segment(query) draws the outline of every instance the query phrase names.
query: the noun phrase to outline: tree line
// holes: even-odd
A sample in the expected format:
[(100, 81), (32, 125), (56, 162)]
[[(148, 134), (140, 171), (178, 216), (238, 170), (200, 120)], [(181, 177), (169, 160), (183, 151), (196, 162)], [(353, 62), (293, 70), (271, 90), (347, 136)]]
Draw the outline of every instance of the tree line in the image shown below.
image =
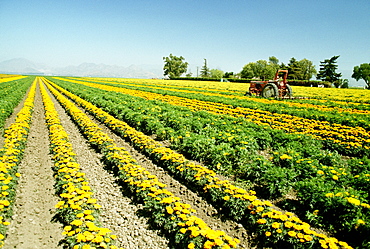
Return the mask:
[[(274, 75), (277, 70), (288, 70), (288, 79), (293, 80), (304, 80), (309, 81), (315, 76), (317, 80), (328, 82), (335, 86), (335, 87), (348, 88), (348, 79), (342, 79), (342, 74), (336, 71), (338, 67), (337, 60), (340, 56), (339, 55), (320, 61), (320, 67), (318, 73), (313, 62), (305, 58), (301, 60), (298, 60), (293, 57), (289, 60), (288, 64), (280, 63), (278, 58), (271, 56), (268, 60), (259, 60), (255, 62), (251, 62), (243, 66), (242, 70), (238, 73), (230, 72), (224, 72), (218, 69), (210, 69), (207, 65), (207, 60), (205, 59), (199, 75), (196, 76), (202, 78), (223, 79), (230, 79), (234, 78), (266, 80), (273, 79)], [(178, 57), (171, 54), (167, 57), (163, 57), (164, 62), (164, 76), (171, 78), (177, 78), (183, 75), (187, 77), (192, 77), (192, 73), (187, 73), (188, 65), (183, 56)], [(364, 63), (359, 66), (354, 66), (352, 77), (357, 81), (361, 79), (365, 81), (367, 89), (370, 89), (370, 63)]]

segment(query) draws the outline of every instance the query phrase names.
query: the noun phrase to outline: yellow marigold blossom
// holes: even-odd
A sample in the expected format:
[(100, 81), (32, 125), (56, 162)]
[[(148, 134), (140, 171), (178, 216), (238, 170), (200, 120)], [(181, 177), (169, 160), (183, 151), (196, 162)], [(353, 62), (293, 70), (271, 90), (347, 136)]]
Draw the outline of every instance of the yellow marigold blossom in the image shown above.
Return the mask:
[(285, 227), (289, 228), (293, 227), (294, 224), (292, 222), (288, 221), (287, 220), (284, 224)]
[(274, 224), (273, 222), (271, 226), (276, 229), (280, 227), (281, 224), (277, 222), (274, 222)]
[(284, 160), (285, 159), (292, 159), (292, 157), (286, 154), (282, 154), (284, 155), (280, 156), (280, 159)]
[(171, 206), (167, 206), (166, 209), (167, 213), (169, 214), (173, 214), (174, 211), (172, 207)]
[(75, 220), (70, 223), (72, 225), (80, 226), (84, 223), (80, 220)]
[(268, 231), (266, 233), (265, 231), (265, 235), (268, 237), (271, 236), (272, 233)]
[(264, 219), (260, 219), (256, 221), (258, 222), (256, 223), (261, 224), (265, 224), (267, 221)]
[(289, 231), (288, 234), (289, 236), (294, 237), (296, 236), (296, 232), (292, 231)]
[(332, 197), (335, 195), (333, 193), (328, 193), (324, 196), (331, 198), (329, 197)]
[(350, 202), (350, 203), (355, 205), (358, 206), (361, 204), (360, 200), (357, 199), (352, 197), (350, 197), (346, 199), (348, 200), (346, 201)]
[(195, 244), (193, 243), (189, 243), (188, 245), (188, 249), (192, 249), (195, 248)]
[(363, 219), (358, 219), (357, 222), (359, 224), (365, 224), (365, 221), (361, 220)]
[(79, 213), (75, 216), (78, 218), (80, 218), (84, 217), (84, 214), (83, 213)]
[(88, 215), (92, 214), (92, 210), (84, 210), (84, 212), (83, 213), (87, 215)]

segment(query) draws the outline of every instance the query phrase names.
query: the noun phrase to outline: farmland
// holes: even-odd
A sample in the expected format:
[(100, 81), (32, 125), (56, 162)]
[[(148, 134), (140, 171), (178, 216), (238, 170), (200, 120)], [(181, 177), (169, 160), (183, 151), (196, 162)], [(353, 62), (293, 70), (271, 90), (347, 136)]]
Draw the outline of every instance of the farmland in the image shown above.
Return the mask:
[(4, 138), (0, 139), (1, 188), (0, 201), (0, 245), (9, 248), (29, 243), (35, 244), (36, 248), (293, 248), (370, 248), (370, 197), (368, 192), (370, 185), (370, 95), (367, 90), (351, 89), (332, 89), (293, 87), (295, 96), (306, 96), (310, 99), (281, 100), (247, 97), (248, 84), (208, 82), (104, 78), (47, 77), (0, 75), (0, 131)]

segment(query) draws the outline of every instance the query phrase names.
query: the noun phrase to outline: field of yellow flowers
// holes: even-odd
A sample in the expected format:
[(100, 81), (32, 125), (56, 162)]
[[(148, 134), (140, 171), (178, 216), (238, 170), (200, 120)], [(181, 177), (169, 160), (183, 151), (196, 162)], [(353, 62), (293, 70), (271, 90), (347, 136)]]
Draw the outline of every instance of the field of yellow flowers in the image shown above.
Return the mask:
[[(0, 107), (4, 117), (1, 128), (5, 138), (0, 155), (3, 177), (1, 204), (0, 240), (3, 246), (11, 235), (7, 227), (17, 218), (12, 216), (17, 198), (18, 165), (22, 162), (23, 150), (27, 148), (28, 131), (32, 120), (32, 102), (40, 93), (49, 137), (50, 155), (53, 163), (55, 194), (60, 199), (55, 205), (55, 220), (61, 224), (62, 244), (67, 248), (138, 248), (123, 240), (128, 241), (133, 237), (120, 233), (119, 224), (111, 227), (104, 208), (106, 200), (99, 198), (99, 187), (91, 186), (75, 148), (68, 134), (69, 129), (59, 115), (68, 115), (79, 133), (100, 157), (100, 161), (108, 171), (115, 175), (123, 191), (135, 204), (141, 206), (148, 225), (161, 232), (167, 241), (166, 248), (370, 248), (370, 198), (368, 191), (370, 184), (370, 97), (366, 90), (350, 89), (328, 89), (293, 87), (295, 95), (311, 97), (307, 99), (286, 100), (266, 99), (244, 96), (249, 84), (158, 80), (101, 78), (53, 77), (11, 77), (0, 78), (0, 101), (14, 98), (14, 104)], [(30, 105), (25, 125), (14, 123), (20, 131), (21, 142), (4, 123), (25, 95)], [(134, 159), (133, 151), (158, 168), (153, 170), (143, 161)], [(188, 190), (200, 201), (193, 201), (182, 194)], [(169, 184), (167, 178), (176, 181), (176, 188)], [(209, 215), (208, 207), (218, 216)], [(19, 147), (8, 145), (9, 141)]]

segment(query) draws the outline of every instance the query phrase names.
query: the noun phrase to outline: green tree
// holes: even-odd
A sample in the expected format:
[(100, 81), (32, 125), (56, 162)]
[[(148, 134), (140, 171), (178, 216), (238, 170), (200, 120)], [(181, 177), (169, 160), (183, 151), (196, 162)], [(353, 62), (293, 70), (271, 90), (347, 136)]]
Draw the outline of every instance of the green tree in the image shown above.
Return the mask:
[(352, 78), (353, 78), (357, 81), (361, 79), (363, 79), (364, 80), (366, 84), (366, 88), (369, 89), (370, 89), (370, 63), (364, 63), (359, 66), (355, 66), (353, 70)]
[(337, 88), (348, 88), (349, 86), (349, 80), (347, 79), (340, 79), (334, 82), (334, 86)]
[(312, 76), (317, 74), (317, 72), (314, 65), (313, 66), (313, 62), (305, 58), (299, 61), (298, 60), (298, 65), (300, 68), (300, 78), (298, 79), (305, 80), (309, 80), (313, 77)]
[(233, 78), (234, 76), (234, 72), (225, 72), (223, 76), (225, 78)]
[(204, 64), (200, 72), (200, 76), (204, 78), (206, 78), (210, 77), (210, 70), (207, 66), (207, 61), (208, 60), (204, 59)]
[(327, 81), (333, 83), (339, 80), (342, 75), (341, 73), (336, 73), (336, 69), (338, 68), (336, 60), (339, 58), (339, 54), (338, 56), (333, 56), (333, 57), (329, 59), (325, 59), (324, 61), (320, 61), (320, 68), (319, 72), (316, 77), (318, 78), (316, 79), (320, 79), (323, 81)]
[(296, 80), (301, 78), (301, 69), (298, 61), (293, 57), (292, 57), (289, 62), (288, 65), (288, 79), (292, 79)]
[(241, 78), (250, 79), (251, 79), (256, 76), (254, 74), (252, 67), (253, 69), (253, 64), (256, 64), (253, 62), (251, 62), (247, 64), (243, 67), (241, 72), (240, 73)]
[(178, 57), (171, 54), (167, 57), (163, 57), (163, 59), (165, 62), (163, 69), (164, 71), (164, 76), (169, 76), (170, 78), (175, 77), (179, 77), (184, 73), (187, 71), (188, 63), (183, 60), (185, 60), (183, 56)]
[(270, 58), (269, 56), (269, 60), (270, 64), (275, 65), (277, 65), (278, 67), (279, 63), (279, 58), (278, 60), (275, 56), (271, 56)]
[(224, 73), (222, 70), (216, 69), (211, 69), (210, 72), (210, 77), (212, 78), (221, 79), (223, 77)]
[(268, 62), (265, 60), (259, 60), (255, 62), (251, 62), (245, 65), (240, 73), (241, 77), (244, 78), (250, 79), (254, 78), (258, 78), (262, 80), (273, 79), (274, 76), (276, 72), (279, 68), (279, 61), (276, 57), (272, 56), (271, 55)]

